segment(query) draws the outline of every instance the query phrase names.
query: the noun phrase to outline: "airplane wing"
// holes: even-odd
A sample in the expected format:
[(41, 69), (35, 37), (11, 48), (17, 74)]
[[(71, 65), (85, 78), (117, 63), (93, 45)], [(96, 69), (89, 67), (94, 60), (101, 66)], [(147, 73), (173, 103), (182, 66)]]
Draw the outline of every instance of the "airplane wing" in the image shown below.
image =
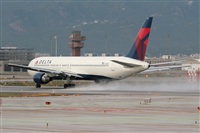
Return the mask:
[(66, 77), (67, 76), (71, 77), (72, 76), (81, 78), (83, 77), (73, 72), (69, 71), (62, 71), (50, 69), (35, 67), (31, 67), (22, 65), (14, 64), (8, 64), (8, 66), (22, 68), (28, 70), (30, 70), (40, 72), (49, 73), (58, 75), (62, 77)]
[(150, 68), (141, 73), (151, 72), (158, 71), (162, 71), (171, 69), (176, 68), (189, 67), (189, 65), (173, 65), (169, 66), (156, 66), (158, 67), (154, 66), (150, 66)]
[(167, 70), (175, 68), (190, 67), (189, 65), (182, 65), (182, 62), (186, 60), (175, 60), (177, 61), (165, 62), (152, 64), (148, 64), (150, 65), (150, 68), (144, 71), (144, 73), (148, 72), (159, 71)]
[(160, 63), (150, 64), (151, 67), (153, 67), (165, 65), (169, 65), (182, 64), (180, 63), (184, 61), (180, 60), (178, 61), (164, 62)]
[(134, 67), (140, 66), (140, 65), (129, 63), (127, 63), (115, 60), (111, 60), (111, 61), (121, 65), (125, 67), (131, 68)]

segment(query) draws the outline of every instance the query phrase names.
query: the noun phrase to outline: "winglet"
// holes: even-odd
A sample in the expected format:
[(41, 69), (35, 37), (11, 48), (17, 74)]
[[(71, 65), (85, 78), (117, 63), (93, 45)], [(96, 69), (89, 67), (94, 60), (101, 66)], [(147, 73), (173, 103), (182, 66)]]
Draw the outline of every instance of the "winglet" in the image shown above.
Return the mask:
[(151, 28), (153, 17), (148, 17), (145, 21), (142, 27), (138, 33), (138, 35), (137, 35), (133, 45), (130, 50), (128, 54), (125, 56), (127, 57), (139, 60), (144, 61), (145, 56), (148, 43), (148, 40)]

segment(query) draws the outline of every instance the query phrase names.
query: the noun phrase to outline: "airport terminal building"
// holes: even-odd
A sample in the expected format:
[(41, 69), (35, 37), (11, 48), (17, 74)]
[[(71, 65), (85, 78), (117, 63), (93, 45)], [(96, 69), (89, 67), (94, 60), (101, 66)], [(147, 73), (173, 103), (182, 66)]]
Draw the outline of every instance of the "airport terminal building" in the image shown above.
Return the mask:
[(33, 59), (35, 57), (34, 50), (32, 49), (25, 48), (9, 47), (1, 47), (0, 50), (0, 70), (1, 74), (3, 73), (20, 72), (26, 72), (26, 70), (18, 68), (15, 68), (8, 66), (8, 62), (9, 63), (19, 64), (28, 65), (29, 61)]

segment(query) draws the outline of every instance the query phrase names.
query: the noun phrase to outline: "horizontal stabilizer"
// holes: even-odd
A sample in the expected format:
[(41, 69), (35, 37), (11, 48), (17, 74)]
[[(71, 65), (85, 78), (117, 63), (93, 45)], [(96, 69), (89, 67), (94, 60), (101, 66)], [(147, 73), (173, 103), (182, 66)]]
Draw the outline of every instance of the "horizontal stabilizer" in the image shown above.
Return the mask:
[(147, 70), (143, 71), (142, 73), (152, 72), (159, 71), (169, 70), (170, 69), (177, 68), (190, 67), (190, 65), (173, 65), (169, 66), (165, 66), (155, 67), (151, 67)]
[(119, 61), (115, 60), (111, 60), (111, 61), (124, 66), (125, 67), (131, 68), (135, 67), (140, 66), (140, 65), (129, 63)]

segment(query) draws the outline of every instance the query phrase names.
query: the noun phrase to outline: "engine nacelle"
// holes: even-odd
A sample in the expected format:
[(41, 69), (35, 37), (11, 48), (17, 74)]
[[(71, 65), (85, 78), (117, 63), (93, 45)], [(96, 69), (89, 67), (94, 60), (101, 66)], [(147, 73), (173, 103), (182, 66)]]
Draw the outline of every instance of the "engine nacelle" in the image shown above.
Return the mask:
[(38, 84), (46, 84), (50, 82), (51, 80), (51, 78), (47, 75), (44, 74), (46, 73), (36, 73), (33, 78), (34, 82)]

